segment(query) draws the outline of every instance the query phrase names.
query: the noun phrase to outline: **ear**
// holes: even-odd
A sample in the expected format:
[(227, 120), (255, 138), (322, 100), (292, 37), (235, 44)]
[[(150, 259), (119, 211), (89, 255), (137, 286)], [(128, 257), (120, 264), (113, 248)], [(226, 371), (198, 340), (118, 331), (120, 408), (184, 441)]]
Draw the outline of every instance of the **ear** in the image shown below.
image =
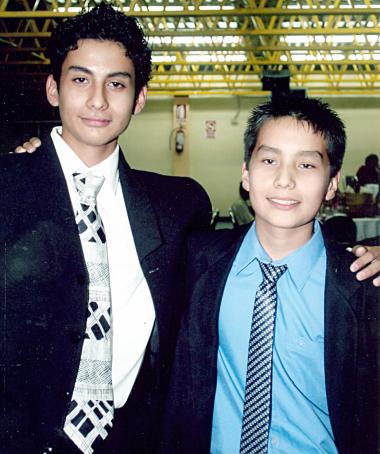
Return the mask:
[(143, 86), (140, 91), (136, 99), (134, 108), (133, 113), (135, 115), (140, 113), (143, 109), (145, 105), (147, 97), (147, 86)]
[(47, 79), (46, 84), (46, 94), (48, 102), (53, 106), (56, 107), (59, 105), (59, 98), (58, 87), (56, 82), (54, 79), (53, 75), (50, 74)]
[(249, 172), (247, 168), (246, 163), (247, 162), (243, 161), (242, 168), (242, 185), (245, 190), (249, 192), (250, 188), (249, 176)]
[(325, 197), (325, 199), (326, 201), (331, 200), (335, 197), (336, 191), (337, 191), (340, 178), (340, 172), (336, 172), (338, 173), (333, 177), (330, 180)]

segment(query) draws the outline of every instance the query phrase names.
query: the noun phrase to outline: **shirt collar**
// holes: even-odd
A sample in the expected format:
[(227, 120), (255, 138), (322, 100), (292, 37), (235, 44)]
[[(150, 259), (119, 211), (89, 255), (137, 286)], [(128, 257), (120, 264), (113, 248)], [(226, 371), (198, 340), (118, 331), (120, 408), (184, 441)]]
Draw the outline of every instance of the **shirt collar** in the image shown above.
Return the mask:
[(115, 195), (119, 179), (118, 167), (119, 151), (119, 145), (117, 145), (111, 155), (101, 162), (94, 166), (89, 167), (83, 162), (63, 139), (61, 135), (62, 127), (58, 126), (52, 129), (51, 136), (64, 174), (67, 181), (71, 181), (73, 173), (77, 172), (82, 173), (86, 173), (90, 171), (98, 175), (101, 175), (105, 177), (105, 181), (104, 185), (109, 186)]
[(252, 224), (243, 241), (238, 255), (234, 264), (234, 271), (238, 274), (253, 262), (258, 260), (265, 263), (271, 263), (274, 265), (281, 265), (286, 264), (291, 277), (299, 291), (301, 291), (308, 279), (316, 263), (324, 251), (324, 243), (319, 222), (315, 219), (314, 224), (314, 231), (313, 235), (309, 241), (295, 251), (280, 260), (272, 261), (261, 245), (257, 236), (255, 223)]

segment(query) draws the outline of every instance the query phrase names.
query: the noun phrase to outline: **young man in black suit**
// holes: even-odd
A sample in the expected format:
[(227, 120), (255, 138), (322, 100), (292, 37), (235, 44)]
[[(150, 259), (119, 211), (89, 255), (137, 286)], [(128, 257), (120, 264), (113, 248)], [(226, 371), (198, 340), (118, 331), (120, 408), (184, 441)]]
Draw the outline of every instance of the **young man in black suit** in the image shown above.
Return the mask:
[(380, 453), (380, 307), (379, 290), (369, 282), (358, 282), (350, 271), (351, 257), (345, 250), (323, 239), (319, 223), (315, 219), (321, 202), (334, 197), (345, 147), (345, 135), (343, 123), (328, 106), (317, 100), (288, 97), (258, 106), (253, 110), (245, 135), (245, 155), (242, 174), (244, 188), (249, 191), (255, 214), (255, 224), (237, 230), (195, 234), (190, 240), (188, 250), (188, 301), (181, 325), (165, 415), (164, 452), (198, 454), (271, 453), (326, 453), (355, 454)]
[[(210, 202), (204, 190), (195, 182), (187, 178), (168, 177), (130, 169), (117, 143), (118, 137), (127, 127), (132, 115), (143, 110), (151, 67), (151, 53), (144, 36), (135, 19), (114, 10), (110, 5), (102, 4), (88, 12), (66, 21), (54, 31), (50, 45), (52, 72), (47, 79), (46, 94), (51, 105), (59, 107), (63, 127), (54, 128), (39, 152), (32, 155), (10, 155), (1, 157), (0, 198), (1, 225), (0, 230), (0, 351), (0, 450), (2, 454), (73, 453), (135, 453), (152, 452), (150, 441), (158, 424), (162, 394), (167, 378), (182, 301), (182, 262), (184, 241), (190, 229), (210, 224)], [(102, 298), (91, 286), (97, 271), (88, 261), (80, 238), (81, 224), (76, 225), (76, 215), (87, 207), (81, 199), (88, 186), (79, 195), (75, 183), (77, 173), (87, 175), (80, 183), (105, 179), (96, 199), (97, 214), (88, 212), (88, 218), (101, 216), (108, 252), (108, 270), (111, 292), (111, 324), (100, 322), (111, 345), (107, 358), (107, 391), (113, 398), (93, 398), (88, 405), (98, 407), (91, 417), (82, 418), (82, 411), (71, 417), (80, 383), (87, 382), (85, 392), (92, 396), (102, 396), (103, 377), (96, 368), (86, 369), (90, 313)], [(94, 442), (75, 443), (66, 426), (73, 424), (86, 438), (102, 408), (110, 404), (108, 425), (98, 433), (91, 432)], [(98, 361), (98, 348), (95, 340), (94, 363)]]
[[(209, 201), (201, 188), (191, 180), (165, 177), (130, 169), (116, 148), (117, 135), (126, 127), (132, 113), (138, 113), (144, 106), (150, 63), (150, 53), (131, 20), (102, 7), (78, 20), (69, 20), (56, 35), (68, 34), (66, 50), (52, 41), (54, 71), (47, 81), (48, 100), (60, 108), (64, 128), (52, 131), (52, 136), (35, 156), (2, 158), (2, 192), (1, 207), (5, 221), (1, 229), (3, 277), (2, 284), (2, 332), (4, 336), (2, 363), (3, 403), (1, 445), (4, 452), (30, 452), (45, 447), (50, 452), (69, 452), (76, 449), (62, 431), (78, 369), (83, 343), (88, 277), (74, 220), (72, 206), (77, 207), (70, 169), (77, 172), (76, 166), (105, 171), (111, 183), (100, 190), (98, 202), (108, 243), (114, 323), (113, 377), (116, 414), (112, 429), (104, 442), (97, 445), (95, 452), (153, 452), (156, 448), (147, 442), (158, 425), (155, 415), (160, 416), (159, 401), (170, 365), (172, 346), (183, 297), (181, 290), (181, 258), (183, 241), (189, 230), (208, 223)], [(360, 267), (371, 261), (372, 253), (368, 252), (355, 262)], [(377, 271), (375, 262), (362, 271), (369, 277)], [(108, 160), (117, 165), (116, 173), (108, 172)], [(124, 35), (132, 30), (128, 41)]]

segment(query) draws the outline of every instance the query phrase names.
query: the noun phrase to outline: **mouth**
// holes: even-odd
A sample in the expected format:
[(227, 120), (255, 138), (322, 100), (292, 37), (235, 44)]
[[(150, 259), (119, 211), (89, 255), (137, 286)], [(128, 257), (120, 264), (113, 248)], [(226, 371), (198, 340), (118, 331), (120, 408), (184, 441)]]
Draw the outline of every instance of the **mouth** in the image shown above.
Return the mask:
[(278, 208), (283, 209), (291, 209), (299, 205), (301, 203), (300, 202), (294, 199), (283, 198), (269, 197), (266, 199), (273, 205)]
[(106, 119), (99, 118), (85, 117), (81, 117), (82, 121), (87, 125), (93, 127), (103, 127), (108, 126), (111, 122), (110, 120)]

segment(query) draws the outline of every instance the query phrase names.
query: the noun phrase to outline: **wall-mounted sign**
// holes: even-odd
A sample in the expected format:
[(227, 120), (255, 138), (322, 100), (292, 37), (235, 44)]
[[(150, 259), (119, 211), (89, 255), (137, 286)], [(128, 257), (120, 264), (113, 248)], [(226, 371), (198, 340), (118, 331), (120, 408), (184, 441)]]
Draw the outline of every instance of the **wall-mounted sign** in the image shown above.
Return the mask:
[(216, 134), (216, 121), (214, 120), (206, 120), (205, 124), (206, 138), (210, 138), (214, 139)]
[(177, 104), (176, 107), (176, 120), (181, 123), (182, 123), (185, 121), (186, 121), (187, 114), (186, 109), (186, 104)]

